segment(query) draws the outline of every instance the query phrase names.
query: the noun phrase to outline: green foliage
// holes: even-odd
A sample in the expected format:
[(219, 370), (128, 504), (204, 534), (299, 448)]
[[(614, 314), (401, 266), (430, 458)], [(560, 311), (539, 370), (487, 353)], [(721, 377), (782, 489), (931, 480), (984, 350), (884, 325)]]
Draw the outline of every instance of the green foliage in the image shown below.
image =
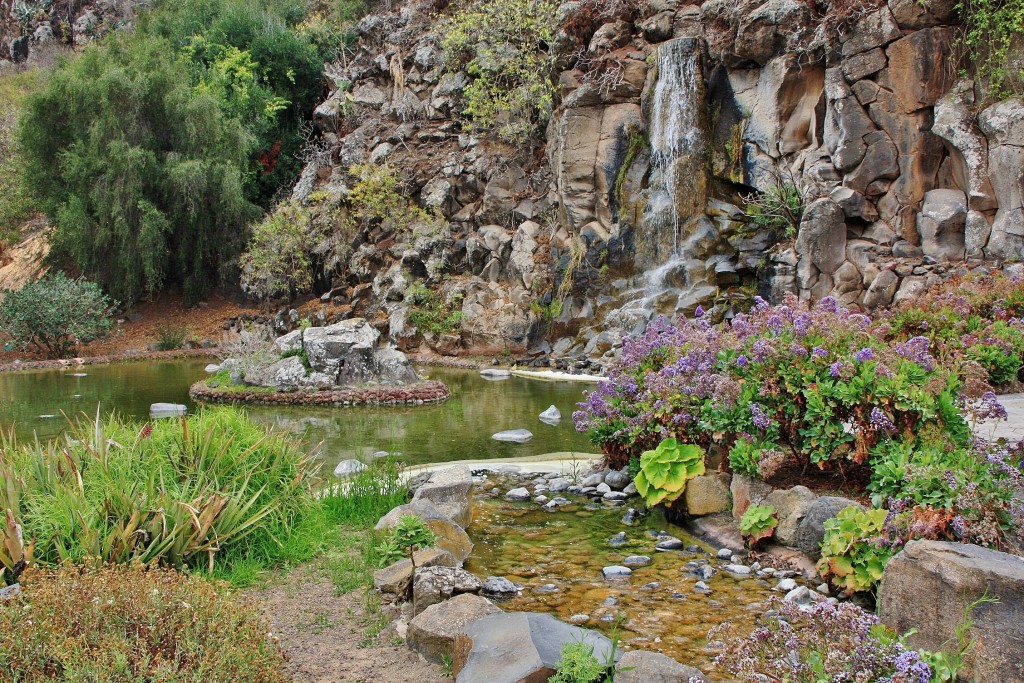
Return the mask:
[(781, 178), (760, 195), (751, 194), (746, 197), (746, 218), (760, 229), (780, 233), (790, 237), (795, 236), (801, 222), (805, 205), (804, 197), (799, 189), (793, 182)]
[(766, 505), (751, 504), (742, 516), (739, 525), (739, 529), (749, 546), (753, 546), (762, 540), (771, 537), (779, 523), (774, 506)]
[(236, 595), (197, 576), (137, 564), (128, 566), (63, 566), (58, 569), (31, 569), (24, 574), (23, 595), (0, 603), (0, 671), (5, 671), (4, 680), (43, 682), (54, 681), (111, 681), (201, 683), (218, 680), (284, 683), (282, 651), (267, 635), (269, 627), (256, 606)]
[(18, 122), (25, 98), (41, 84), (42, 72), (36, 67), (9, 67), (0, 71), (0, 247), (17, 239), (19, 226), (32, 215), (34, 207), (29, 191), (25, 184), (23, 171), (25, 160), (21, 146), (16, 134)]
[(61, 63), (43, 89), (28, 99), (20, 124), (20, 139), (27, 162), (27, 182), (56, 227), (54, 247), (113, 295), (129, 303), (171, 285), (180, 286), (191, 303), (228, 277), (246, 240), (247, 227), (282, 184), (291, 182), (298, 170), (299, 122), (319, 99), (322, 61), (315, 47), (290, 27), (288, 20), (302, 18), (295, 3), (274, 2), (261, 6), (239, 0), (189, 0), (162, 3), (151, 13), (141, 16), (134, 34), (118, 34)]
[(932, 669), (932, 677), (930, 683), (956, 683), (958, 676), (964, 664), (965, 657), (975, 646), (978, 642), (970, 635), (974, 625), (973, 612), (977, 607), (987, 604), (997, 604), (1000, 599), (989, 596), (987, 587), (985, 593), (975, 600), (965, 605), (962, 618), (955, 628), (953, 637), (943, 645), (943, 649), (932, 652), (924, 650), (919, 650), (922, 660)]
[(281, 358), (283, 359), (291, 357), (298, 357), (301, 361), (307, 375), (311, 372), (312, 368), (309, 360), (308, 353), (304, 346), (299, 348), (290, 350), (281, 354)]
[(548, 304), (543, 304), (540, 300), (536, 300), (531, 303), (531, 312), (543, 320), (549, 322), (562, 314), (564, 302), (554, 297)]
[(895, 548), (874, 541), (883, 534), (888, 511), (881, 509), (862, 510), (855, 506), (850, 506), (841, 511), (836, 517), (824, 522), (825, 536), (821, 546), (822, 556), (817, 565), (818, 572), (849, 593), (873, 590), (882, 576), (886, 564), (895, 553)]
[(412, 558), (416, 551), (432, 546), (435, 540), (435, 535), (425, 524), (421, 519), (411, 514), (402, 516), (397, 524), (389, 530), (386, 537), (379, 546), (381, 566), (387, 566), (400, 559), (407, 557)]
[(728, 453), (728, 459), (730, 467), (734, 472), (745, 476), (760, 477), (760, 463), (763, 449), (751, 439), (738, 438)]
[(183, 327), (170, 324), (163, 324), (156, 329), (157, 336), (156, 347), (158, 351), (168, 351), (180, 349), (187, 335), (187, 330)]
[(290, 301), (301, 292), (307, 291), (312, 282), (312, 268), (308, 228), (310, 219), (309, 214), (301, 205), (289, 202), (279, 206), (259, 223), (255, 225), (248, 249), (241, 257), (242, 287), (248, 293), (259, 298), (269, 298), (287, 295)]
[(66, 440), (19, 444), (7, 439), (0, 448), (0, 509), (10, 509), (23, 527), (25, 536), (35, 538), (34, 560), (47, 566), (88, 557), (116, 563), (159, 560), (174, 566), (205, 566), (210, 568), (224, 555), (286, 544), (297, 521), (314, 506), (311, 487), (317, 468), (290, 437), (269, 432), (235, 409), (209, 409), (179, 420), (169, 419), (143, 424), (98, 418), (71, 423)]
[(66, 358), (76, 346), (106, 337), (114, 329), (114, 321), (110, 318), (115, 303), (104, 295), (96, 284), (82, 280), (73, 280), (59, 272), (25, 284), (19, 291), (7, 291), (0, 306), (0, 329), (11, 337), (13, 343), (21, 348), (37, 350), (52, 358)]
[(1024, 0), (959, 0), (957, 10), (964, 23), (963, 33), (960, 40), (967, 53), (967, 61), (973, 66), (974, 76), (986, 86), (990, 97), (1000, 99), (1024, 92), (1024, 72), (1019, 65), (1020, 37), (1024, 31)]
[(454, 294), (449, 301), (445, 302), (441, 300), (437, 293), (427, 287), (425, 283), (420, 282), (410, 285), (406, 292), (405, 300), (411, 307), (409, 318), (410, 322), (422, 332), (430, 332), (435, 334), (456, 333), (460, 331), (463, 319), (463, 314), (461, 310), (461, 293)]
[(466, 114), (482, 127), (496, 130), (500, 136), (512, 140), (535, 131), (546, 122), (551, 115), (555, 90), (552, 75), (555, 59), (552, 47), (556, 37), (559, 2), (552, 0), (461, 0), (453, 16), (443, 26), (443, 47), (447, 70), (454, 72), (464, 70), (472, 79), (464, 92)]
[(605, 666), (594, 657), (594, 646), (583, 642), (568, 642), (563, 645), (560, 652), (560, 658), (556, 665), (556, 673), (549, 679), (550, 683), (596, 683), (602, 680), (605, 673)]
[(650, 507), (662, 503), (672, 503), (682, 495), (689, 480), (705, 473), (704, 450), (695, 445), (681, 443), (675, 438), (663, 439), (656, 449), (644, 452), (640, 459), (640, 470), (634, 481), (638, 492)]

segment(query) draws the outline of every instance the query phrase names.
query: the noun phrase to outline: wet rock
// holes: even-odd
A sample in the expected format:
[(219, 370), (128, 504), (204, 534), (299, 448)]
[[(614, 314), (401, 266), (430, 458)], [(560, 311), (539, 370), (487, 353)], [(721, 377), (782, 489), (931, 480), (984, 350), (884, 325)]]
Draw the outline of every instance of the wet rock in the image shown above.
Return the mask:
[(356, 459), (348, 459), (340, 462), (336, 467), (333, 474), (337, 477), (347, 478), (362, 472), (368, 469), (366, 464)]
[(634, 508), (629, 508), (622, 518), (621, 523), (632, 526), (638, 522), (642, 515)]
[(620, 502), (625, 501), (629, 496), (625, 492), (619, 491), (611, 491), (604, 494), (603, 499), (607, 501)]
[(627, 578), (632, 574), (632, 570), (628, 567), (619, 565), (615, 565), (602, 568), (602, 574), (605, 579), (612, 579)]
[(622, 561), (624, 565), (631, 568), (642, 567), (650, 565), (653, 562), (649, 556), (641, 555), (634, 555), (628, 556)]
[(427, 608), (461, 594), (478, 594), (482, 588), (482, 584), (478, 578), (466, 570), (460, 568), (442, 567), (426, 567), (417, 569), (413, 581), (413, 599), (414, 613), (418, 614)]
[(625, 532), (620, 532), (608, 540), (608, 544), (612, 547), (619, 547), (625, 545), (628, 541)]
[(471, 594), (462, 594), (440, 603), (429, 606), (411, 620), (406, 637), (407, 645), (431, 662), (442, 663), (445, 657), (450, 657), (453, 650), (456, 636), (468, 624), (482, 617), (503, 611), (485, 598)]
[(492, 380), (499, 379), (507, 379), (511, 377), (511, 372), (507, 370), (497, 369), (484, 369), (479, 373), (483, 378)]
[(717, 558), (723, 560), (727, 560), (731, 559), (733, 552), (730, 548), (722, 548), (716, 554)]
[(604, 482), (606, 484), (613, 490), (620, 491), (626, 487), (631, 481), (628, 471), (621, 471), (611, 470), (605, 475)]
[(726, 511), (731, 508), (732, 501), (729, 487), (730, 479), (729, 474), (723, 474), (701, 475), (688, 481), (684, 493), (684, 499), (687, 513), (694, 516), (702, 516)]
[(564, 644), (582, 642), (593, 647), (593, 656), (599, 661), (606, 661), (613, 652), (612, 642), (603, 635), (561, 622), (549, 614), (519, 613), (489, 615), (468, 624), (456, 638), (453, 660), (453, 669), (458, 683), (528, 683), (547, 680), (554, 673)]
[(220, 364), (208, 364), (205, 368), (205, 372), (213, 374), (220, 372), (221, 368)]
[(530, 431), (523, 429), (517, 429), (515, 430), (508, 430), (496, 433), (492, 435), (491, 439), (501, 442), (524, 444), (530, 441), (534, 437)]
[(656, 550), (664, 552), (669, 551), (678, 550), (684, 547), (684, 543), (680, 539), (669, 536), (662, 537), (656, 545)]
[(534, 593), (546, 594), (550, 594), (560, 592), (558, 585), (548, 583), (540, 586), (534, 589)]
[(1024, 558), (973, 545), (934, 541), (911, 541), (886, 567), (878, 592), (879, 616), (885, 624), (902, 632), (914, 631), (908, 640), (911, 647), (938, 650), (956, 641), (955, 631), (962, 619), (967, 604), (985, 595), (999, 599), (997, 603), (978, 607), (972, 613), (974, 646), (968, 653), (961, 675), (968, 680), (991, 681), (1024, 681), (1024, 651), (1021, 647), (1022, 630), (1021, 617), (1024, 612)]
[(703, 581), (697, 581), (694, 586), (694, 592), (703, 594), (707, 594), (711, 592), (711, 590), (707, 583)]
[(509, 579), (502, 577), (487, 577), (482, 588), (483, 595), (499, 598), (510, 598), (515, 597), (518, 593), (518, 588)]
[(174, 417), (179, 417), (187, 414), (188, 409), (186, 405), (167, 403), (153, 403), (150, 407), (150, 417), (156, 419)]
[(506, 500), (515, 501), (524, 501), (529, 499), (531, 494), (530, 494), (529, 490), (524, 487), (518, 487), (508, 491), (504, 496)]
[(684, 665), (661, 653), (635, 650), (624, 653), (619, 661), (615, 678), (616, 683), (678, 683), (682, 682), (693, 683), (694, 679), (706, 683), (708, 680), (701, 671), (693, 667)]
[(559, 424), (561, 419), (561, 414), (556, 406), (552, 405), (539, 415), (539, 419), (546, 424), (555, 425)]
[(574, 614), (569, 619), (569, 623), (576, 625), (581, 625), (586, 623), (590, 621), (590, 616), (586, 614)]

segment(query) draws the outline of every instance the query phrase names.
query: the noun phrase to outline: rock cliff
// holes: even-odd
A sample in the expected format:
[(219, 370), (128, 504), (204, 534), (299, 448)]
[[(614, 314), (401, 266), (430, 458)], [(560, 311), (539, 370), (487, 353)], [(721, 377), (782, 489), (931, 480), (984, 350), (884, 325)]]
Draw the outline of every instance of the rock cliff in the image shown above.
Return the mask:
[[(425, 344), (446, 353), (469, 347), (533, 348), (579, 359), (609, 358), (622, 338), (656, 313), (692, 312), (699, 303), (722, 316), (756, 292), (776, 301), (791, 292), (803, 298), (834, 296), (844, 305), (868, 310), (889, 306), (966, 269), (1000, 267), (1024, 254), (1024, 102), (1019, 98), (990, 103), (971, 80), (958, 79), (952, 56), (957, 18), (952, 0), (896, 0), (825, 5), (794, 0), (709, 0), (698, 6), (677, 0), (619, 0), (607, 3), (567, 2), (560, 5), (558, 38), (536, 48), (553, 54), (554, 104), (541, 136), (525, 134), (510, 142), (474, 125), (464, 114), (466, 89), (475, 77), (443, 55), (445, 3), (409, 2), (364, 18), (353, 54), (328, 69), (334, 91), (315, 113), (326, 151), (310, 163), (292, 196), (301, 202), (316, 192), (345, 196), (353, 164), (387, 164), (400, 170), (411, 199), (445, 218), (428, 230), (376, 230), (356, 237), (351, 258), (322, 297), (326, 316), (355, 313), (374, 321), (403, 350)], [(438, 292), (442, 302), (461, 312), (461, 330), (421, 335), (411, 323), (407, 287), (419, 280)], [(751, 219), (780, 196), (799, 209), (779, 221)]]

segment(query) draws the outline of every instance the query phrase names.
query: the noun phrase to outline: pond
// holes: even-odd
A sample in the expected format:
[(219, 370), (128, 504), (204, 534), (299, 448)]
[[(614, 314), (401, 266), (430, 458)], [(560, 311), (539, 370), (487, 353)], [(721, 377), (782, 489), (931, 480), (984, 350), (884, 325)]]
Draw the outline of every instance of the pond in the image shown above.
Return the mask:
[[(477, 371), (426, 367), (420, 373), (448, 384), (453, 396), (444, 404), (403, 407), (310, 408), (250, 406), (246, 409), (255, 420), (300, 434), (309, 447), (321, 442), (325, 468), (333, 469), (337, 462), (351, 458), (367, 459), (377, 451), (400, 452), (402, 461), (409, 465), (465, 460), (519, 457), (555, 452), (590, 453), (593, 449), (585, 435), (576, 433), (571, 420), (572, 411), (590, 385), (567, 382), (547, 382), (514, 377), (500, 381), (484, 380)], [(147, 419), (150, 404), (157, 402), (182, 403), (195, 408), (187, 393), (192, 383), (205, 377), (206, 360), (143, 362), (0, 374), (0, 428), (13, 429), (21, 439), (36, 433), (43, 439), (58, 435), (66, 425), (62, 411), (71, 415), (82, 413), (95, 414), (98, 404), (104, 413), (114, 410), (127, 417)], [(528, 444), (499, 443), (490, 438), (497, 431), (524, 428), (535, 435)], [(554, 404), (564, 417), (555, 427), (539, 421), (538, 415)]]

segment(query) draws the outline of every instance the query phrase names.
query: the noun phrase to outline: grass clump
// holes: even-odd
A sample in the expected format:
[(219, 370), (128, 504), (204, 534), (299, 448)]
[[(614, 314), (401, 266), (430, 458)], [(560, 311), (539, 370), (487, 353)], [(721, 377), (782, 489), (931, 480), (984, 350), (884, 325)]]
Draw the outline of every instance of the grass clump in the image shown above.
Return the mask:
[(135, 563), (130, 565), (81, 566), (66, 565), (53, 569), (29, 569), (23, 577), (21, 596), (0, 603), (0, 673), (0, 678), (22, 682), (67, 681), (174, 681), (178, 683), (206, 683), (210, 681), (240, 681), (283, 682), (281, 649), (268, 638), (268, 626), (253, 606), (203, 578)]
[(315, 505), (312, 489), (317, 467), (292, 438), (267, 431), (234, 408), (206, 409), (186, 418), (143, 424), (122, 421), (118, 418), (73, 421), (64, 440), (18, 444), (9, 438), (0, 447), (0, 508), (10, 509), (27, 537), (34, 539), (33, 558), (39, 564), (50, 565), (93, 558), (115, 563), (160, 561), (176, 567), (203, 566), (212, 570), (217, 560), (230, 552), (269, 562), (292, 541), (291, 533)]
[(187, 336), (187, 330), (180, 326), (164, 324), (160, 326), (156, 331), (157, 335), (156, 346), (157, 350), (162, 351), (171, 351), (181, 348)]

